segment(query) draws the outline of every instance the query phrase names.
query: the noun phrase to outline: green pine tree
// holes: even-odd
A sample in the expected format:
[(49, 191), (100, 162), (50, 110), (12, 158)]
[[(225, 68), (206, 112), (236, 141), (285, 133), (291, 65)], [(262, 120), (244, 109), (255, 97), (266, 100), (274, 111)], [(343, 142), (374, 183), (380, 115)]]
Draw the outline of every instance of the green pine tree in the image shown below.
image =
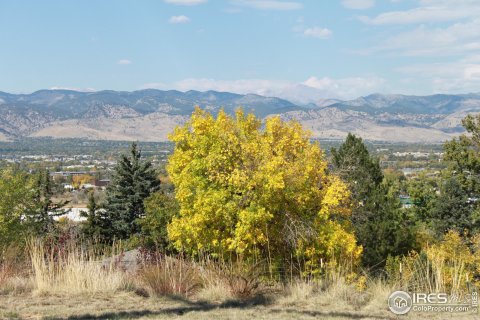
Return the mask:
[(444, 149), (445, 153), (443, 159), (444, 163), (448, 165), (448, 169), (443, 171), (443, 183), (440, 189), (441, 192), (435, 207), (432, 211), (432, 215), (435, 233), (439, 236), (449, 229), (454, 229), (462, 233), (466, 231), (470, 233), (480, 230), (480, 172), (480, 115), (469, 115), (462, 120), (462, 124), (467, 133), (444, 143)]
[(459, 181), (454, 176), (445, 181), (441, 189), (441, 193), (431, 214), (433, 221), (434, 230), (439, 238), (440, 237), (449, 230), (455, 230), (461, 233), (466, 231), (470, 233), (477, 231), (480, 225), (480, 217), (478, 217), (478, 213), (475, 209), (477, 205), (473, 199), (469, 197), (468, 193)]
[(448, 170), (444, 173), (449, 177), (454, 176), (456, 180), (460, 183), (462, 188), (472, 197), (477, 197), (480, 193), (480, 115), (473, 116), (469, 115), (462, 120), (462, 124), (468, 134), (463, 134), (458, 137), (446, 142), (444, 145), (444, 149), (445, 153), (443, 159), (446, 164), (448, 164)]
[(382, 184), (370, 194), (366, 204), (355, 212), (359, 216), (355, 222), (355, 230), (360, 243), (364, 247), (362, 259), (364, 265), (374, 270), (383, 267), (388, 256), (395, 256), (404, 255), (416, 247), (415, 231), (416, 229), (415, 220), (410, 211), (403, 209), (399, 200), (395, 195), (389, 195), (389, 186), (386, 184)]
[(335, 169), (335, 173), (339, 175), (343, 180), (349, 182), (353, 198), (360, 204), (365, 203), (371, 192), (375, 190), (382, 183), (383, 175), (378, 159), (371, 157), (367, 148), (361, 138), (349, 133), (344, 143), (338, 149), (332, 148), (332, 158)]
[(419, 223), (422, 223), (431, 230), (432, 218), (432, 213), (434, 208), (438, 202), (438, 197), (436, 193), (437, 188), (438, 188), (436, 179), (427, 177), (425, 173), (420, 173), (417, 177), (410, 179), (405, 183), (407, 192), (411, 200), (413, 205), (410, 210), (417, 219)]
[(101, 215), (101, 211), (94, 196), (94, 192), (93, 191), (89, 193), (88, 203), (87, 207), (88, 211), (87, 212), (83, 211), (81, 212), (81, 216), (87, 218), (85, 222), (83, 222), (82, 227), (82, 231), (84, 235), (88, 238), (92, 239), (98, 239), (102, 236), (103, 222)]
[(332, 150), (334, 170), (343, 180), (349, 184), (354, 204), (352, 222), (358, 242), (363, 246), (363, 252), (362, 261), (364, 266), (375, 269), (382, 268), (388, 256), (405, 254), (414, 247), (414, 224), (411, 217), (402, 208), (396, 193), (391, 191), (395, 189), (394, 181), (385, 180), (378, 160), (371, 156), (361, 138), (349, 133), (345, 142), (337, 149)]
[(107, 189), (107, 196), (105, 210), (101, 212), (100, 216), (102, 229), (102, 235), (105, 240), (110, 241), (114, 239), (126, 239), (140, 232), (139, 218), (143, 218), (145, 214), (144, 200), (153, 192), (159, 190), (160, 182), (150, 161), (141, 161), (141, 153), (138, 149), (136, 143), (132, 143), (131, 149), (129, 155), (122, 155), (115, 168), (112, 180)]
[(42, 235), (55, 233), (55, 222), (54, 217), (67, 214), (69, 210), (63, 208), (70, 202), (68, 201), (62, 201), (56, 202), (52, 200), (53, 193), (53, 183), (51, 179), (50, 172), (47, 170), (43, 170), (36, 174), (35, 187), (35, 195), (34, 197), (36, 205), (35, 209), (30, 213), (26, 215), (26, 218), (37, 234)]

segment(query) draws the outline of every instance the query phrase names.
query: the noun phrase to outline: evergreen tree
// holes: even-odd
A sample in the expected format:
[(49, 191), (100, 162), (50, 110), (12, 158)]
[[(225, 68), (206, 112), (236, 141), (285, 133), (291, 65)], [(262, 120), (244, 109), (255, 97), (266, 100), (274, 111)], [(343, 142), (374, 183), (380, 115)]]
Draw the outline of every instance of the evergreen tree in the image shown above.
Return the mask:
[(448, 229), (453, 229), (462, 233), (465, 231), (469, 232), (476, 231), (480, 228), (480, 201), (477, 200), (480, 198), (480, 115), (469, 115), (462, 120), (462, 124), (467, 133), (444, 143), (444, 148), (445, 152), (443, 160), (449, 167), (443, 173), (444, 183), (440, 189), (441, 193), (432, 215), (435, 231), (438, 237)]
[(338, 149), (332, 148), (332, 159), (336, 174), (349, 183), (353, 197), (360, 205), (366, 201), (371, 193), (382, 183), (383, 178), (383, 174), (380, 167), (378, 159), (371, 157), (366, 147), (361, 138), (349, 133), (344, 143)]
[(139, 234), (140, 228), (137, 220), (145, 216), (144, 200), (153, 192), (159, 190), (160, 182), (150, 161), (141, 161), (141, 153), (138, 149), (136, 143), (132, 143), (131, 149), (129, 155), (122, 155), (115, 168), (111, 182), (107, 188), (107, 196), (105, 210), (100, 215), (102, 231), (102, 235), (105, 240), (110, 241), (114, 239), (126, 239), (135, 234)]
[(468, 193), (459, 181), (454, 176), (445, 181), (443, 187), (442, 185), (441, 193), (435, 206), (432, 211), (433, 224), (436, 234), (440, 237), (449, 230), (455, 230), (461, 233), (465, 231), (470, 232), (478, 230), (480, 220), (477, 213), (475, 210), (476, 203), (473, 199), (469, 197)]
[(103, 225), (104, 227), (100, 209), (96, 201), (94, 195), (93, 191), (89, 193), (89, 201), (87, 206), (88, 212), (82, 211), (81, 216), (88, 219), (83, 223), (82, 227), (82, 231), (85, 236), (89, 238), (97, 238), (101, 237), (102, 233)]
[(363, 253), (362, 260), (365, 266), (375, 269), (381, 268), (385, 263), (388, 256), (394, 256), (403, 255), (415, 248), (415, 220), (410, 214), (411, 212), (402, 208), (399, 199), (394, 195), (388, 195), (389, 186), (382, 184), (369, 195), (369, 198), (364, 206), (353, 212), (359, 215), (354, 225), (359, 241), (363, 246)]
[(44, 170), (37, 173), (34, 187), (35, 193), (34, 197), (36, 205), (34, 211), (26, 215), (26, 217), (33, 228), (39, 235), (44, 235), (48, 233), (53, 233), (55, 230), (55, 224), (54, 217), (67, 214), (69, 210), (63, 208), (70, 202), (66, 201), (55, 202), (51, 199), (54, 193), (52, 189), (53, 187), (49, 170)]
[[(344, 143), (338, 149), (332, 148), (332, 160), (334, 168), (334, 172), (349, 184), (355, 208), (351, 218), (358, 237), (361, 232), (360, 228), (369, 221), (372, 209), (376, 210), (375, 202), (371, 196), (379, 189), (383, 179), (383, 175), (378, 160), (370, 156), (369, 152), (361, 138), (349, 133)], [(360, 243), (364, 245), (361, 239), (359, 239)]]
[(480, 115), (473, 116), (469, 115), (461, 122), (467, 133), (444, 143), (444, 149), (445, 153), (443, 159), (448, 166), (447, 176), (453, 177), (460, 183), (462, 188), (472, 197), (477, 197), (480, 193)]
[(153, 247), (164, 250), (171, 250), (171, 244), (168, 238), (167, 226), (171, 223), (173, 217), (179, 214), (179, 205), (175, 198), (174, 194), (169, 194), (163, 191), (159, 191), (150, 195), (145, 201), (145, 207), (146, 217), (140, 221), (144, 243), (148, 247)]
[(414, 245), (413, 221), (406, 211), (402, 210), (394, 184), (391, 178), (384, 181), (384, 177), (377, 159), (371, 156), (361, 138), (349, 133), (345, 142), (337, 149), (332, 149), (334, 172), (349, 184), (354, 202), (354, 207), (352, 217), (352, 222), (358, 241), (363, 247), (362, 261), (365, 266), (375, 268), (381, 268), (389, 255), (395, 255), (406, 254)]
[(438, 202), (437, 195), (436, 196), (437, 183), (435, 179), (429, 178), (424, 174), (420, 173), (418, 177), (411, 179), (406, 182), (406, 186), (408, 194), (412, 200), (413, 206), (412, 210), (417, 218), (422, 222), (429, 224), (431, 221), (432, 217), (431, 217), (433, 209)]

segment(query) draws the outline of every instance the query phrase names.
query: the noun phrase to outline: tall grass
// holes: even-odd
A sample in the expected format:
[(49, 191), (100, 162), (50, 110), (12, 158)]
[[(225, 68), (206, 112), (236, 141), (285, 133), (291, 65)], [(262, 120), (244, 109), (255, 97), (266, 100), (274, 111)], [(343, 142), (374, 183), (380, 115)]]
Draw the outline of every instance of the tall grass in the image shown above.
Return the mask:
[(24, 254), (24, 248), (21, 246), (15, 245), (11, 245), (0, 251), (0, 294), (21, 293), (31, 289), (31, 284), (28, 275), (28, 269)]
[(262, 263), (247, 263), (241, 260), (228, 261), (220, 260), (213, 260), (204, 256), (201, 262), (200, 275), (202, 279), (205, 293), (209, 291), (212, 293), (222, 294), (226, 297), (246, 299), (254, 296), (259, 292), (261, 283)]
[(14, 266), (12, 265), (8, 262), (3, 262), (1, 263), (0, 264), (0, 289), (2, 286), (3, 288), (5, 284), (10, 278), (14, 276), (15, 272), (14, 271)]
[[(321, 304), (344, 303), (351, 306), (373, 305), (382, 305), (388, 293), (394, 289), (402, 289), (420, 292), (442, 292), (459, 294), (468, 293), (469, 283), (479, 271), (477, 252), (456, 234), (451, 233), (441, 242), (426, 248), (420, 254), (414, 253), (408, 256), (396, 258), (387, 262), (388, 281), (368, 278), (352, 271), (350, 267), (342, 267), (341, 263), (324, 264), (318, 274), (299, 271), (295, 275), (292, 271), (286, 276), (284, 281), (269, 282), (266, 265), (234, 259), (227, 261), (206, 256), (197, 260), (180, 255), (170, 256), (156, 252), (150, 257), (139, 260), (139, 266), (134, 274), (123, 271), (118, 265), (118, 260), (114, 258), (115, 248), (108, 249), (108, 260), (104, 255), (94, 251), (91, 246), (70, 243), (57, 250), (53, 250), (40, 241), (31, 241), (28, 248), (31, 265), (31, 281), (14, 275), (12, 266), (0, 265), (0, 286), (5, 287), (8, 282), (19, 288), (32, 287), (37, 294), (80, 294), (113, 293), (123, 290), (132, 290), (134, 282), (138, 292), (147, 295), (176, 295), (210, 301), (223, 301), (236, 298), (241, 299), (251, 298), (261, 293), (281, 292), (280, 303), (290, 305), (301, 304), (306, 300), (314, 300)], [(375, 303), (378, 293), (383, 297)]]
[(115, 259), (110, 259), (109, 263), (102, 263), (102, 257), (91, 250), (86, 249), (73, 243), (69, 244), (59, 253), (52, 250), (46, 250), (44, 244), (40, 241), (31, 241), (29, 248), (35, 293), (44, 294), (50, 294), (54, 293), (65, 294), (82, 294), (113, 293), (120, 290), (128, 288), (131, 284), (129, 277), (125, 272), (116, 267)]
[(297, 280), (292, 280), (284, 286), (283, 290), (283, 294), (279, 302), (284, 305), (291, 306), (302, 304), (306, 304), (308, 300), (318, 293), (320, 290), (319, 282), (315, 281), (303, 279), (295, 279)]
[(140, 280), (140, 284), (145, 287), (150, 295), (175, 295), (189, 297), (198, 290), (201, 284), (197, 267), (193, 262), (188, 260), (181, 256), (175, 258), (163, 255), (158, 257), (152, 261), (145, 263), (140, 269), (138, 273), (138, 279)]
[(426, 247), (419, 253), (414, 252), (409, 255), (404, 257), (390, 258), (387, 262), (387, 272), (391, 281), (397, 284), (397, 286), (408, 290), (419, 292), (444, 292), (459, 295), (467, 293), (470, 288), (471, 282), (480, 270), (478, 257), (479, 251), (473, 250), (471, 245), (467, 240), (462, 238), (457, 232), (449, 231), (441, 242)]
[[(302, 307), (329, 306), (337, 310), (357, 310), (363, 308), (372, 303), (376, 303), (376, 299), (383, 302), (383, 307), (385, 307), (385, 302), (388, 296), (391, 292), (388, 290), (378, 290), (386, 286), (380, 286), (376, 283), (367, 283), (360, 289), (356, 283), (340, 275), (333, 281), (322, 278), (311, 279), (301, 278), (291, 281), (285, 284), (278, 301), (280, 305)], [(376, 295), (380, 293), (380, 297)]]

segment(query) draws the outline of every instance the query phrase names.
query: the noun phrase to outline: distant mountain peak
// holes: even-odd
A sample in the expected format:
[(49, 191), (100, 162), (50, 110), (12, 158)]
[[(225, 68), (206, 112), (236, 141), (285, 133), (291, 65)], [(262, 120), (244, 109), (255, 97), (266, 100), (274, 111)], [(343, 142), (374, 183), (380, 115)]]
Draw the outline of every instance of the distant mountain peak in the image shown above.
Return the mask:
[[(460, 95), (440, 94), (421, 96), (376, 93), (348, 101), (333, 99), (326, 99), (320, 95), (316, 96), (315, 103), (296, 104), (268, 93), (264, 96), (256, 94), (240, 94), (228, 92), (191, 90), (187, 91), (146, 89), (131, 92), (107, 90), (92, 92), (83, 92), (65, 89), (39, 90), (30, 94), (11, 94), (0, 91), (0, 139), (30, 136), (79, 137), (94, 139), (110, 139), (162, 141), (175, 126), (184, 123), (197, 105), (214, 113), (223, 108), (228, 113), (233, 113), (236, 108), (241, 107), (247, 112), (253, 112), (260, 118), (278, 114), (285, 119), (296, 119), (317, 138), (342, 138), (349, 132), (353, 132), (367, 139), (394, 141), (442, 141), (462, 131), (460, 121), (468, 113), (480, 112), (480, 94), (473, 93)], [(301, 89), (311, 98), (311, 88), (304, 85)], [(301, 95), (296, 97), (298, 101), (306, 101)], [(295, 89), (296, 93), (303, 92)]]

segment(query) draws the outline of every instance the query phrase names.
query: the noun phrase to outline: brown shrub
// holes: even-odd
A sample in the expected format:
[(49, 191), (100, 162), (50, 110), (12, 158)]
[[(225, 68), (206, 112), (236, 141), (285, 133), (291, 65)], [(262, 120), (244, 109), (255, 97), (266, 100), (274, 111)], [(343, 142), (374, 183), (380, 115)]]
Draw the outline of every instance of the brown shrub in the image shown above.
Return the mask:
[(145, 286), (149, 293), (155, 295), (177, 295), (187, 297), (191, 296), (201, 285), (201, 283), (198, 270), (195, 264), (180, 256), (176, 258), (165, 256), (163, 256), (150, 263), (143, 265), (140, 269), (138, 275), (141, 285)]

